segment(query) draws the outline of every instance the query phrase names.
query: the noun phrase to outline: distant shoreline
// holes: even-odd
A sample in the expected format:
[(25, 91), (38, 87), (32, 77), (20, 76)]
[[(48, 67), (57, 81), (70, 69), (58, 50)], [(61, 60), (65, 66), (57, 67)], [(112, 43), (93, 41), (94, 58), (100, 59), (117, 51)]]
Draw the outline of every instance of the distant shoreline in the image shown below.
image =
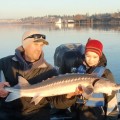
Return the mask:
[(90, 25), (88, 24), (92, 25), (96, 24), (100, 25), (100, 24), (104, 25), (103, 24), (107, 25), (111, 24), (109, 25), (120, 25), (120, 12), (116, 12), (112, 13), (109, 13), (97, 14), (89, 16), (88, 14), (83, 15), (79, 14), (68, 16), (70, 15), (59, 16), (61, 15), (50, 15), (42, 17), (29, 17), (18, 19), (0, 19), (0, 24), (25, 24), (29, 25), (33, 24), (42, 25), (57, 24), (74, 24), (85, 25), (83, 24)]

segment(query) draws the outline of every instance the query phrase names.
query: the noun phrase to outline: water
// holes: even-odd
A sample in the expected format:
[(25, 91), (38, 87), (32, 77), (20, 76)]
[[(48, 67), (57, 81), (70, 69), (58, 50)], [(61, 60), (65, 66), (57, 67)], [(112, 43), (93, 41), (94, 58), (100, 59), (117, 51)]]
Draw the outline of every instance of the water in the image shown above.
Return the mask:
[(62, 44), (69, 43), (80, 43), (84, 44), (88, 41), (87, 40), (89, 37), (94, 38), (100, 40), (104, 45), (104, 52), (106, 56), (108, 61), (108, 65), (107, 67), (112, 71), (114, 76), (117, 83), (120, 83), (120, 53), (119, 55), (120, 49), (120, 26), (77, 26), (71, 24), (69, 25), (48, 25), (44, 26), (34, 25), (0, 25), (0, 58), (13, 54), (16, 48), (21, 45), (22, 34), (27, 30), (34, 28), (38, 29), (39, 31), (47, 36), (47, 40), (49, 41), (49, 46), (45, 46), (44, 49), (45, 57), (47, 61), (53, 65), (54, 65), (54, 61), (53, 57), (54, 53), (56, 47)]

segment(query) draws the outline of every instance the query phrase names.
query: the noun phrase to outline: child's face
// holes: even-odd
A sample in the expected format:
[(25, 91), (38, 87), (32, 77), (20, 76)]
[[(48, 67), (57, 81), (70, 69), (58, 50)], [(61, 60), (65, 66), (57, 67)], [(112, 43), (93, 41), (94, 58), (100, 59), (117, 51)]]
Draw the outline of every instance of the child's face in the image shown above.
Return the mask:
[(95, 66), (99, 63), (100, 58), (99, 55), (94, 52), (88, 51), (85, 55), (85, 60), (86, 62), (90, 67)]

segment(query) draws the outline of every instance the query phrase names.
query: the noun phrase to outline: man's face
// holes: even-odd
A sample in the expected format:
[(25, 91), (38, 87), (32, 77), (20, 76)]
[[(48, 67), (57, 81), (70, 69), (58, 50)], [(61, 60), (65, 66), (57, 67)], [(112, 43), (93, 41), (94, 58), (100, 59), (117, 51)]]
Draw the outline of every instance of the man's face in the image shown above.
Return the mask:
[(44, 44), (43, 42), (34, 42), (30, 43), (25, 49), (24, 47), (25, 52), (25, 56), (24, 56), (27, 61), (33, 62), (39, 59), (42, 51), (42, 46), (43, 48)]

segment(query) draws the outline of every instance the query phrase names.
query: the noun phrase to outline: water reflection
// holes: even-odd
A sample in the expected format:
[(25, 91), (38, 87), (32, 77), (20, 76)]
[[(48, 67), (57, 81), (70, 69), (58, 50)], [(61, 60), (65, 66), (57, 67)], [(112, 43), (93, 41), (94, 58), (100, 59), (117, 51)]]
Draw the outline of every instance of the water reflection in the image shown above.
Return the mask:
[(115, 77), (116, 81), (120, 83), (120, 66), (119, 68), (120, 62), (120, 58), (119, 54), (120, 50), (119, 44), (120, 46), (120, 26), (102, 25), (80, 25), (82, 26), (75, 24), (61, 24), (57, 25), (53, 24), (43, 25), (37, 25), (33, 24), (27, 25), (4, 24), (0, 24), (0, 58), (13, 54), (14, 54), (16, 48), (22, 44), (21, 40), (22, 38), (23, 33), (27, 30), (33, 28), (37, 29), (46, 35), (50, 45), (45, 47), (44, 49), (45, 55), (46, 60), (50, 63), (53, 64), (54, 62), (53, 56), (54, 54), (55, 48), (61, 44), (70, 43), (80, 43), (85, 44), (87, 40), (89, 37), (101, 40), (104, 45), (104, 52), (108, 60), (108, 67), (113, 73)]
[(95, 29), (108, 31), (112, 30), (113, 31), (120, 31), (120, 26), (114, 25), (95, 25), (91, 28)]
[(35, 29), (50, 30), (48, 31), (55, 30), (71, 30), (69, 29), (76, 30), (91, 29), (95, 30), (110, 31), (118, 31), (119, 33), (120, 29), (120, 26), (118, 25), (119, 26), (115, 25), (106, 25), (100, 24), (102, 25), (97, 24), (95, 25), (91, 25), (87, 24), (89, 25), (84, 24), (82, 25), (72, 23), (70, 24), (49, 24), (41, 25), (37, 24), (39, 25), (35, 24), (28, 24), (24, 25), (18, 24), (17, 25), (13, 24), (0, 24), (0, 30), (7, 29), (14, 29), (12, 28), (16, 29), (20, 27), (21, 28), (26, 30), (27, 29), (35, 28)]

